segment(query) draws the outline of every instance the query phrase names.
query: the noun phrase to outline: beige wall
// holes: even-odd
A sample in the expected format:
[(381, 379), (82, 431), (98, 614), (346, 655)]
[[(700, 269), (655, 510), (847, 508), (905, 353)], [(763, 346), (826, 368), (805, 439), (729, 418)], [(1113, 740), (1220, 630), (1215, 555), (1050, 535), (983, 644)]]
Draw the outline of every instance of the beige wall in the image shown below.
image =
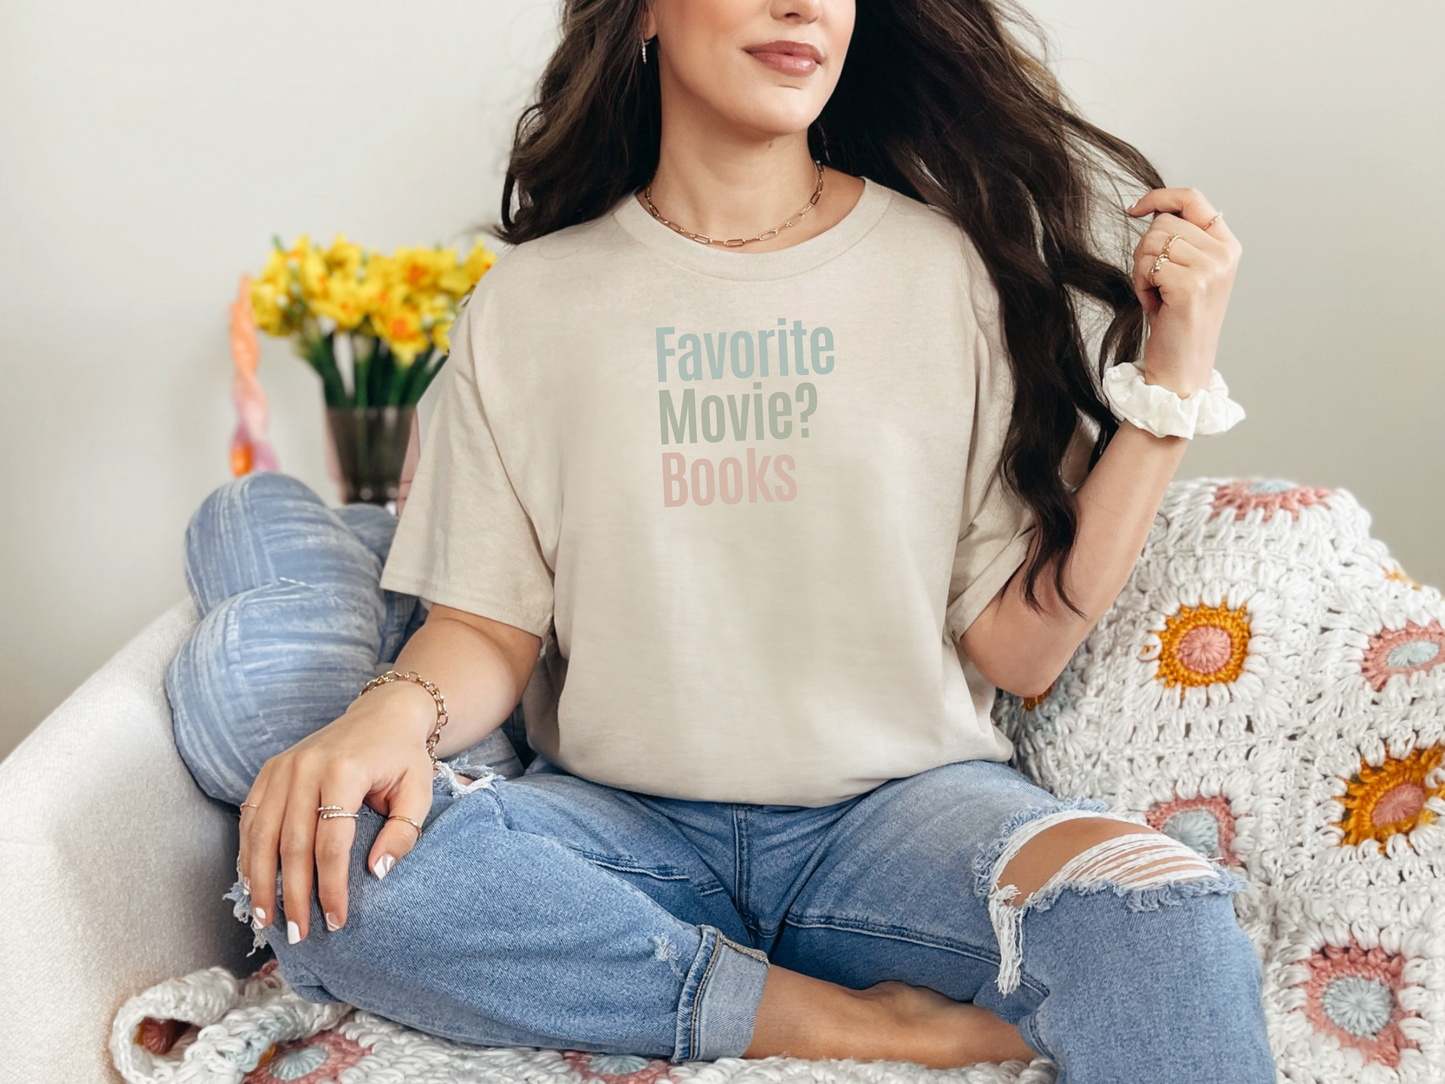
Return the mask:
[[(0, 755), (151, 616), (183, 594), (179, 540), (190, 512), (226, 475), (229, 410), (226, 311), (239, 271), (260, 266), (271, 233), (328, 238), (338, 230), (379, 247), (445, 238), (497, 212), (506, 139), (553, 35), (553, 4), (440, 0), (410, 5), (327, 2), (220, 5), (147, 0), (124, 4), (0, 1), (0, 464), (6, 484), (0, 546)], [(1198, 185), (1224, 210), (1246, 247), (1218, 365), (1250, 416), (1227, 436), (1198, 440), (1180, 474), (1261, 474), (1350, 489), (1375, 516), (1375, 529), (1417, 579), (1445, 584), (1441, 347), (1445, 236), (1441, 215), (1445, 87), (1436, 48), (1445, 35), (1442, 8), (1419, 0), (1372, 10), (1341, 4), (1030, 0), (1053, 33), (1066, 83), (1092, 117), (1149, 153), (1170, 183)], [(273, 435), (284, 467), (326, 492), (319, 393), (309, 372), (279, 344), (267, 344), (261, 369), (273, 406)]]
[(1445, 587), (1445, 225), (1437, 209), (1445, 189), (1445, 71), (1437, 52), (1445, 36), (1445, 5), (1419, 0), (1368, 9), (1340, 2), (1188, 2), (1184, 0), (1024, 0), (1052, 30), (1065, 83), (1091, 120), (1129, 140), (1151, 157), (1170, 185), (1198, 187), (1223, 211), (1245, 247), (1216, 364), (1249, 416), (1234, 431), (1194, 442), (1180, 468), (1181, 476), (1262, 474), (1350, 490), (1373, 516), (1372, 530), (1418, 581)]

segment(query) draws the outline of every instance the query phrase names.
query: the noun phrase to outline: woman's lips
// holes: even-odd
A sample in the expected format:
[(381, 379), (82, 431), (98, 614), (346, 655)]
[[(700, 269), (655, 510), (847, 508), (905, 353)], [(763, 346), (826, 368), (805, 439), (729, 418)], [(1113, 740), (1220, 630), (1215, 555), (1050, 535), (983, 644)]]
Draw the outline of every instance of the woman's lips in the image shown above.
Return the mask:
[(749, 50), (750, 54), (762, 63), (783, 74), (796, 75), (806, 75), (812, 73), (818, 66), (817, 61), (808, 55), (792, 52), (787, 52), (777, 49), (764, 47), (754, 50)]

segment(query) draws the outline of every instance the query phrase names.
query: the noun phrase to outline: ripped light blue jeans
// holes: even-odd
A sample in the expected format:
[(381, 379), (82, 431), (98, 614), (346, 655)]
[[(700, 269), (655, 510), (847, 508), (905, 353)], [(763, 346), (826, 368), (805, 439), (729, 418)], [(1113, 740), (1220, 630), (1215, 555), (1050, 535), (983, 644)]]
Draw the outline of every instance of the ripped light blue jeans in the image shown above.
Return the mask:
[[(741, 1055), (748, 1046), (768, 970), (773, 964), (856, 989), (896, 979), (985, 1007), (1019, 1027), (1026, 1043), (1058, 1064), (1063, 1084), (1264, 1084), (1275, 1080), (1261, 1006), (1261, 965), (1233, 913), (1231, 894), (1243, 884), (1161, 836), (1167, 876), (1125, 847), (1080, 856), (1018, 908), (997, 875), (1030, 834), (1067, 817), (1102, 813), (1102, 803), (1054, 798), (1007, 765), (978, 761), (947, 764), (824, 808), (685, 801), (623, 791), (576, 777), (525, 751), (516, 712), (507, 728), (443, 765), (419, 842), (382, 881), (363, 867), (383, 818), (363, 805), (352, 854), (348, 922), (328, 933), (313, 895), (308, 938), (291, 946), (275, 921), (264, 932), (288, 981), (308, 999), (345, 1001), (423, 1031), (472, 1044), (539, 1046), (695, 1060)], [(238, 805), (263, 761), (341, 714), (362, 683), (392, 660), (422, 617), (417, 600), (382, 591), (377, 583), (393, 523), (379, 508), (330, 509), (304, 485), (281, 474), (259, 474), (223, 486), (198, 511), (187, 533), (187, 578), (203, 619), (167, 671), (178, 748), (204, 791)], [(238, 883), (230, 894), (238, 918), (249, 919), (248, 897)]]

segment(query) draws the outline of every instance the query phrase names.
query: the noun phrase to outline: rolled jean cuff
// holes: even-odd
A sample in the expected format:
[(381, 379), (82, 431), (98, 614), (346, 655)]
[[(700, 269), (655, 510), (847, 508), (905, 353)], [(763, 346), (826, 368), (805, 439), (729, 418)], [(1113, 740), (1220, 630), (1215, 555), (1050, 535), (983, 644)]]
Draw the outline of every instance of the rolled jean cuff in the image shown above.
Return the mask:
[(679, 1005), (674, 1062), (694, 1060), (711, 1061), (719, 1058), (742, 1056), (751, 1043), (754, 1025), (769, 967), (768, 956), (759, 950), (736, 943), (711, 926), (700, 926), (701, 946), (685, 979)]

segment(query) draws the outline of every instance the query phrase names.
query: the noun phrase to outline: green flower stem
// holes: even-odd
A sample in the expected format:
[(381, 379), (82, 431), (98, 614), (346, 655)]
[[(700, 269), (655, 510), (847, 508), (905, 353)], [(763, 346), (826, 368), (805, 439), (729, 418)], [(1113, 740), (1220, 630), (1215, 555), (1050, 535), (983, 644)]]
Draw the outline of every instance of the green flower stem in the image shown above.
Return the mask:
[(306, 344), (306, 359), (323, 381), (323, 394), (328, 407), (344, 407), (348, 405), (348, 398), (342, 378), (335, 361), (334, 352), (330, 336), (311, 339)]
[(424, 367), (426, 359), (422, 354), (417, 354), (408, 366), (399, 370), (397, 377), (390, 388), (389, 405), (399, 406), (404, 403), (407, 392), (416, 379), (418, 370)]
[(369, 387), (369, 378), (370, 370), (376, 359), (375, 352), (369, 357), (364, 359), (358, 358), (355, 363), (354, 382), (355, 393), (353, 403), (344, 405), (351, 405), (359, 409), (369, 405), (367, 395)]
[(352, 389), (348, 389), (336, 362), (335, 337), (338, 332), (323, 336), (313, 330), (310, 334), (303, 330), (297, 335), (304, 358), (322, 380), (325, 403), (328, 408), (349, 408), (364, 409), (371, 406), (412, 406), (419, 400), (448, 359), (448, 355), (432, 350), (419, 353), (410, 365), (402, 366), (387, 343), (373, 338), (370, 351), (353, 347), (354, 367)]
[(378, 342), (376, 353), (373, 355), (372, 364), (368, 377), (368, 405), (384, 406), (387, 402), (387, 387), (395, 367), (394, 359), (389, 347), (384, 340)]

